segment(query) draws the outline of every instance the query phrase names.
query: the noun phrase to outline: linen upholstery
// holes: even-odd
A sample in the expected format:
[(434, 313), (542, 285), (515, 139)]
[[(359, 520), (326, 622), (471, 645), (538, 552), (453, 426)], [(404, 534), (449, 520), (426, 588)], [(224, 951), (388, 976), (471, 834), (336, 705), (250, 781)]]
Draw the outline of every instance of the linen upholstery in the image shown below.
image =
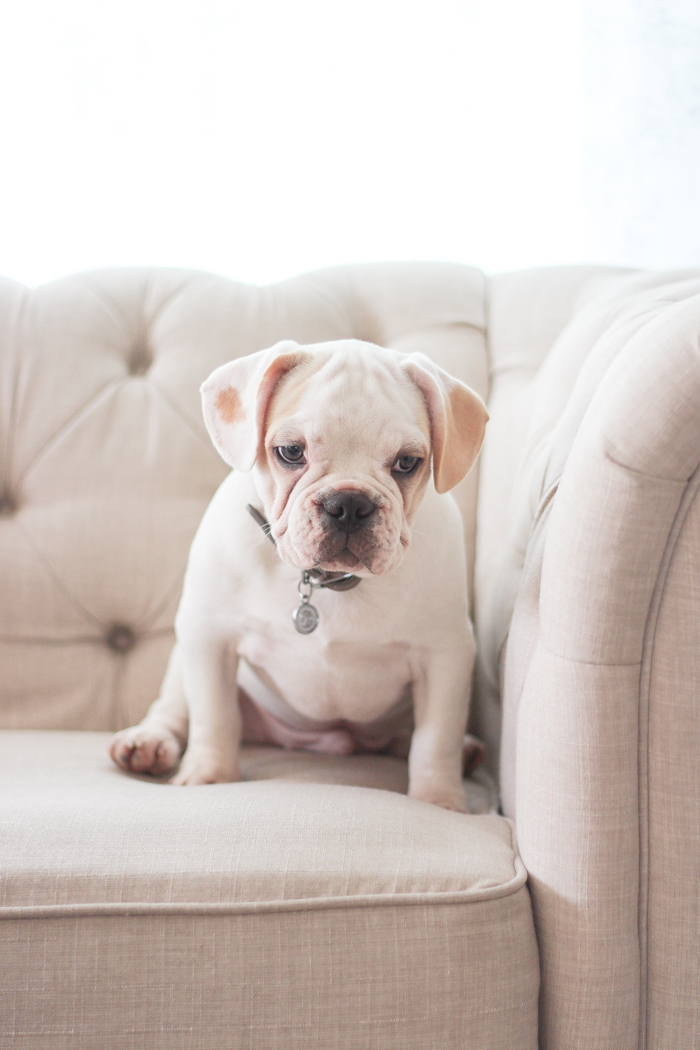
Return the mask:
[[(32, 290), (0, 281), (0, 577), (9, 600), (0, 601), (1, 727), (113, 730), (138, 722), (158, 693), (174, 635), (172, 627), (190, 543), (203, 511), (227, 470), (210, 443), (201, 415), (198, 387), (217, 365), (290, 337), (302, 343), (356, 337), (403, 351), (422, 350), (485, 397), (487, 393), (483, 275), (475, 269), (451, 264), (413, 264), (338, 268), (259, 289), (205, 274), (163, 270), (104, 271), (69, 278)], [(463, 511), (470, 570), (473, 560), (477, 474), (474, 470), (456, 492)]]
[[(697, 876), (697, 712), (691, 682), (700, 631), (700, 612), (685, 584), (674, 591), (673, 562), (683, 558), (685, 581), (697, 578), (700, 538), (686, 526), (694, 505), (700, 459), (700, 283), (698, 274), (629, 276), (581, 312), (559, 339), (533, 385), (529, 433), (510, 507), (509, 540), (500, 565), (501, 600), (491, 621), (491, 674), (502, 681), (503, 701), (502, 791), (505, 811), (516, 817), (523, 858), (528, 868), (541, 956), (540, 1046), (547, 1048), (693, 1047), (700, 1041), (697, 995), (698, 952), (688, 931), (700, 928)], [(496, 647), (507, 636), (504, 665)], [(687, 733), (682, 749), (672, 747)]]
[[(522, 563), (522, 554), (512, 554), (518, 545), (510, 538), (511, 502), (517, 478), (529, 477), (521, 462), (533, 415), (533, 392), (541, 367), (547, 363), (550, 351), (565, 327), (590, 298), (614, 290), (629, 271), (596, 266), (569, 266), (500, 274), (489, 278), (486, 293), (487, 338), (489, 355), (489, 422), (482, 451), (477, 516), (477, 541), (475, 581), (477, 652), (477, 695), (473, 713), (473, 730), (487, 742), (487, 761), (492, 770), (498, 770), (501, 726), (501, 689), (498, 671), (499, 656), (505, 642)], [(573, 361), (573, 368), (580, 367), (580, 361)]]
[[(105, 756), (109, 734), (20, 732), (0, 735), (0, 818), (4, 842), (0, 868), (0, 990), (6, 1021), (0, 1046), (73, 1047), (249, 1048), (448, 1048), (536, 1048), (539, 969), (525, 871), (516, 850), (512, 825), (497, 815), (469, 817), (410, 800), (395, 790), (263, 780), (185, 790), (121, 774)], [(376, 771), (403, 764), (376, 756), (359, 756)], [(257, 761), (251, 748), (243, 762), (244, 776)]]
[[(468, 818), (406, 799), (406, 763), (383, 756), (314, 756), (246, 748), (242, 784), (180, 790), (118, 773), (106, 757), (108, 731), (138, 720), (156, 695), (173, 639), (172, 625), (190, 541), (199, 519), (226, 469), (212, 448), (201, 419), (198, 386), (215, 366), (288, 337), (304, 342), (357, 336), (405, 351), (422, 350), (487, 397), (483, 275), (472, 268), (435, 264), (340, 268), (260, 289), (205, 275), (172, 271), (117, 271), (83, 275), (30, 291), (7, 282), (0, 286), (0, 492), (0, 723), (11, 730), (0, 737), (0, 829), (6, 846), (0, 859), (0, 999), (9, 1006), (0, 1046), (283, 1048), (422, 1048), (536, 1046), (539, 969), (529, 896), (510, 823), (494, 814)], [(470, 571), (473, 565), (477, 472), (455, 491), (462, 510)], [(466, 785), (472, 812), (494, 810), (488, 779)]]
[[(471, 268), (433, 264), (336, 268), (262, 290), (199, 274), (151, 270), (90, 274), (31, 291), (0, 282), (0, 720), (8, 728), (106, 730), (134, 721), (155, 695), (168, 651), (184, 560), (193, 530), (224, 469), (208, 446), (195, 388), (213, 366), (287, 336), (306, 341), (355, 335), (401, 349), (422, 349), (489, 398), (490, 420), (479, 471), (459, 491), (470, 569), (474, 562), (478, 661), (472, 717), (494, 772), (500, 766), (503, 811), (515, 820), (530, 887), (541, 962), (539, 1050), (692, 1050), (699, 1045), (700, 807), (698, 683), (700, 544), (700, 271), (650, 275), (599, 267), (565, 267), (485, 277)], [(169, 789), (107, 771), (99, 734), (48, 734), (6, 734), (27, 772), (7, 774), (13, 784), (56, 777), (70, 846), (50, 836), (24, 877), (4, 868), (17, 916), (0, 922), (12, 959), (3, 973), (15, 1005), (13, 1046), (229, 1046), (231, 1025), (241, 1046), (454, 1047), (534, 1045), (536, 971), (527, 889), (498, 895), (507, 824), (495, 816), (422, 821), (405, 792), (406, 766), (380, 755), (325, 759), (260, 749), (246, 754), (248, 784), (224, 786), (245, 800), (252, 828), (273, 813), (257, 876), (235, 882), (250, 851), (226, 869), (222, 900), (190, 837), (181, 854), (165, 851), (161, 874), (150, 869), (147, 830)], [(117, 829), (132, 790), (139, 799), (144, 862), (117, 836), (109, 872), (106, 828), (88, 842), (85, 813), (107, 812)], [(281, 857), (327, 818), (331, 797), (356, 837), (352, 850), (337, 850), (339, 828), (307, 839), (306, 868), (282, 876)], [(412, 902), (391, 895), (382, 853), (393, 856), (398, 811), (416, 855), (401, 852), (395, 875), (414, 886)], [(319, 902), (334, 887), (349, 886), (338, 907), (296, 907), (311, 884)], [(474, 887), (489, 882), (489, 900), (449, 898), (468, 870)], [(24, 812), (28, 828), (51, 830), (42, 793)], [(105, 880), (79, 880), (80, 840)], [(383, 902), (356, 906), (350, 890), (365, 878)], [(469, 791), (474, 812), (489, 810), (487, 779)], [(252, 900), (257, 886), (291, 889), (291, 898)], [(97, 785), (94, 808), (80, 806), (78, 783)], [(212, 983), (205, 986), (187, 963), (200, 952)], [(16, 858), (23, 856), (21, 829), (10, 804)], [(223, 809), (198, 817), (221, 834)], [(181, 803), (174, 800), (163, 825), (173, 828)], [(234, 807), (235, 842), (247, 817)], [(334, 856), (321, 875), (313, 864)]]
[(700, 957), (697, 934), (700, 929), (700, 886), (698, 852), (698, 830), (700, 826), (700, 720), (698, 716), (698, 685), (700, 674), (698, 539), (700, 532), (700, 501), (697, 496), (700, 474), (696, 470), (687, 488), (667, 548), (654, 603), (654, 638), (645, 669), (644, 686), (645, 716), (648, 721), (647, 735), (648, 829), (645, 836), (643, 861), (648, 884), (643, 934), (647, 951), (645, 1018), (648, 1046), (669, 1049), (689, 1045), (689, 1038), (700, 1039)]

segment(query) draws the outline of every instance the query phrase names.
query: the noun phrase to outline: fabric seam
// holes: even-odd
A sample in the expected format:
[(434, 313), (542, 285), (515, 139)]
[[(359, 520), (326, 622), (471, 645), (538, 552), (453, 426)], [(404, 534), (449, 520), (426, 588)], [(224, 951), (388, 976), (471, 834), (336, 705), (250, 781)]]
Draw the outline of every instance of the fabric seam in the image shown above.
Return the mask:
[(640, 1021), (639, 1050), (646, 1050), (648, 1030), (648, 947), (649, 847), (650, 836), (649, 823), (650, 798), (649, 769), (649, 711), (651, 676), (656, 628), (669, 570), (683, 525), (700, 487), (700, 467), (696, 467), (688, 482), (670, 530), (655, 584), (644, 634), (640, 672), (638, 774), (640, 786), (639, 795), (639, 861), (640, 865), (639, 886), (639, 913), (638, 928), (640, 959)]
[(122, 902), (51, 905), (28, 905), (13, 907), (0, 907), (0, 920), (15, 920), (41, 918), (68, 918), (98, 916), (165, 914), (182, 915), (230, 914), (235, 915), (358, 908), (484, 903), (513, 895), (526, 885), (527, 873), (517, 853), (514, 858), (515, 876), (506, 883), (476, 892), (468, 890), (440, 893), (368, 895), (348, 897), (307, 898), (253, 902), (152, 902)]

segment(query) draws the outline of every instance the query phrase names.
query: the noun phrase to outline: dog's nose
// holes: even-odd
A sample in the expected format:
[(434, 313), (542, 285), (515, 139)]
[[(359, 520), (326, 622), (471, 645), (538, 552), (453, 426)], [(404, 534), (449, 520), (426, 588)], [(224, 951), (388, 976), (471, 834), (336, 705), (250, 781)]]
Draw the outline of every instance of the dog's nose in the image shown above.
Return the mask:
[(343, 531), (353, 532), (364, 526), (376, 509), (375, 503), (361, 492), (346, 490), (330, 493), (322, 499), (321, 506), (331, 520), (329, 523)]

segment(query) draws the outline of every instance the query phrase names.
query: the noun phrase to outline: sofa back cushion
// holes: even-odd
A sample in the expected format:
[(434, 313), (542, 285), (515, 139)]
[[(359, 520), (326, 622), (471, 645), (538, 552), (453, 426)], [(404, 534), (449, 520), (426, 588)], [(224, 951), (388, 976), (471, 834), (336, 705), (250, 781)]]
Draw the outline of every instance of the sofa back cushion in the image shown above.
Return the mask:
[[(210, 444), (201, 416), (198, 387), (216, 366), (289, 337), (303, 343), (355, 337), (404, 351), (421, 350), (486, 397), (487, 389), (483, 274), (459, 265), (431, 263), (357, 266), (332, 269), (266, 287), (252, 287), (202, 273), (156, 269), (102, 271), (73, 277), (31, 290), (9, 281), (0, 282), (0, 727), (112, 730), (137, 722), (156, 697), (173, 639), (173, 627), (189, 546), (204, 509), (228, 470)], [(456, 491), (464, 519), (469, 562), (473, 565), (476, 500), (476, 471)]]

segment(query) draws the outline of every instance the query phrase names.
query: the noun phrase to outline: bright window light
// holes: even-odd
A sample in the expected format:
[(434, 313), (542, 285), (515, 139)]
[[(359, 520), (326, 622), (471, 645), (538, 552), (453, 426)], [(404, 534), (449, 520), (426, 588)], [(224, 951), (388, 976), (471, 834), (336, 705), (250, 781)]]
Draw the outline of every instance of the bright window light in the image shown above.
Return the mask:
[(579, 15), (576, 0), (356, 0), (351, 4), (328, 0), (117, 0), (26, 0), (5, 5), (0, 20), (0, 137), (3, 153), (0, 188), (0, 273), (33, 284), (79, 270), (116, 265), (166, 265), (210, 270), (245, 281), (266, 282), (335, 263), (400, 259), (440, 259), (471, 263), (490, 270), (582, 260)]

